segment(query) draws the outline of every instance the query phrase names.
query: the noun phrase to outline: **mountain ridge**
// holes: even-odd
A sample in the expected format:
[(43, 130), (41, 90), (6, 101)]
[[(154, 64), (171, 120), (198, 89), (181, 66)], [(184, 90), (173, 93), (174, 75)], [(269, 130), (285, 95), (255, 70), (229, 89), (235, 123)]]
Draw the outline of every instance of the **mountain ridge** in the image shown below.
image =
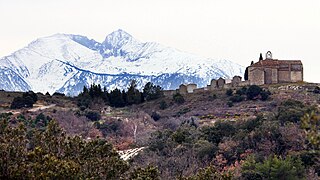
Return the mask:
[[(18, 90), (32, 90), (38, 92), (47, 92), (52, 93), (56, 91), (70, 95), (77, 95), (82, 89), (82, 85), (87, 86), (93, 83), (100, 84), (108, 89), (118, 88), (123, 89), (128, 87), (124, 84), (128, 82), (128, 78), (137, 78), (138, 86), (140, 89), (147, 81), (151, 81), (167, 89), (174, 89), (183, 83), (196, 83), (200, 86), (205, 86), (212, 79), (221, 77), (230, 78), (235, 75), (242, 75), (244, 68), (237, 64), (227, 60), (215, 60), (201, 57), (159, 44), (155, 42), (141, 42), (137, 40), (130, 34), (120, 29), (109, 34), (102, 43), (81, 35), (65, 34), (60, 33), (37, 39), (21, 49), (16, 51), (10, 55), (0, 59), (0, 72), (1, 82), (0, 89), (15, 91)], [(86, 75), (91, 78), (84, 77)]]

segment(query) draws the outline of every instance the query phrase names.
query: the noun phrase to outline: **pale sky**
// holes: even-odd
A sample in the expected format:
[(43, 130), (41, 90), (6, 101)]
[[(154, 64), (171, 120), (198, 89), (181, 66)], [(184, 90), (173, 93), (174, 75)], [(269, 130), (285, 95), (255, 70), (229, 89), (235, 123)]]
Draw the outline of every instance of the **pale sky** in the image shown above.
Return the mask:
[(269, 50), (273, 52), (273, 58), (291, 60), (299, 59), (303, 61), (304, 67), (305, 80), (320, 83), (320, 27), (320, 0), (198, 0), (74, 0), (0, 0), (0, 57), (7, 55), (25, 46), (32, 41), (38, 38), (58, 33), (79, 34), (102, 42), (107, 34), (118, 29), (123, 29), (142, 42), (155, 41), (167, 46), (173, 47), (183, 51), (214, 59), (227, 59), (245, 66), (249, 65), (252, 60), (257, 61), (260, 52), (264, 54)]

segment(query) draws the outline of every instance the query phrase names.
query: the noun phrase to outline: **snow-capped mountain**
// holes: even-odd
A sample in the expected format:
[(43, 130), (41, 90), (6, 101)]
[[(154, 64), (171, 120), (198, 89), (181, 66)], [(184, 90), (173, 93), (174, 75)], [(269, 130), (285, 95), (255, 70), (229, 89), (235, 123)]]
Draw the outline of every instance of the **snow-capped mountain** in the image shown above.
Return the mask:
[(215, 60), (201, 57), (187, 53), (153, 42), (144, 43), (137, 40), (129, 34), (122, 30), (118, 30), (108, 35), (104, 42), (100, 43), (84, 36), (64, 34), (57, 34), (35, 40), (26, 47), (17, 51), (10, 55), (0, 59), (0, 89), (11, 91), (21, 91), (32, 90), (36, 92), (61, 92), (70, 95), (76, 95), (82, 90), (83, 86), (87, 86), (94, 83), (105, 86), (109, 89), (119, 88), (122, 89), (127, 88), (129, 82), (133, 79), (137, 80), (139, 88), (149, 81), (161, 86), (165, 89), (174, 89), (183, 83), (197, 83), (199, 87), (207, 85), (211, 79), (222, 77), (226, 78), (230, 78), (235, 75), (243, 75), (243, 67), (237, 64), (227, 60)]

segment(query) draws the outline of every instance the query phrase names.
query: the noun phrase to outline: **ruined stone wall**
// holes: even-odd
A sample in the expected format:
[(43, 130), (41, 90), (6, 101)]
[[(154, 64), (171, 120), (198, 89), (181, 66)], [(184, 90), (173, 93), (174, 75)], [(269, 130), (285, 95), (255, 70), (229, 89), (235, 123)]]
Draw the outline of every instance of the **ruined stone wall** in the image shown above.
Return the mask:
[(179, 91), (175, 90), (164, 90), (163, 92), (164, 96), (171, 97)]
[(211, 89), (213, 89), (217, 88), (217, 80), (213, 80), (215, 79), (211, 80), (211, 85), (210, 83)]
[(225, 79), (221, 78), (220, 77), (217, 81), (217, 88), (223, 88), (226, 83)]
[(205, 92), (206, 91), (205, 88), (197, 88), (199, 89), (194, 89), (193, 93), (194, 91), (194, 93)]
[(195, 84), (188, 84), (187, 87), (187, 92), (189, 93), (193, 93), (194, 90), (197, 89), (197, 85)]
[(235, 87), (239, 86), (239, 82), (240, 83), (242, 78), (239, 76), (234, 76), (232, 80), (232, 86)]
[(179, 88), (179, 93), (182, 94), (187, 94), (187, 86), (183, 85), (180, 85)]
[(249, 86), (250, 85), (250, 81), (248, 79), (247, 81), (243, 81), (239, 83), (239, 85), (240, 87), (245, 86)]

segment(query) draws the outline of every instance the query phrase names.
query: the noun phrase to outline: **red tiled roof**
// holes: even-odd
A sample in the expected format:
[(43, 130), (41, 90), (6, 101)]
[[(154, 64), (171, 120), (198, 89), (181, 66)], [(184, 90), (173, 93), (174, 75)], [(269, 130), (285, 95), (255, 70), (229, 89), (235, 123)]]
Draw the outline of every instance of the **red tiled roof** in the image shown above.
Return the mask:
[(285, 60), (269, 59), (265, 59), (267, 60), (262, 60), (257, 62), (252, 65), (254, 67), (269, 66), (277, 66), (281, 64), (295, 64), (302, 65), (302, 64), (301, 60)]

